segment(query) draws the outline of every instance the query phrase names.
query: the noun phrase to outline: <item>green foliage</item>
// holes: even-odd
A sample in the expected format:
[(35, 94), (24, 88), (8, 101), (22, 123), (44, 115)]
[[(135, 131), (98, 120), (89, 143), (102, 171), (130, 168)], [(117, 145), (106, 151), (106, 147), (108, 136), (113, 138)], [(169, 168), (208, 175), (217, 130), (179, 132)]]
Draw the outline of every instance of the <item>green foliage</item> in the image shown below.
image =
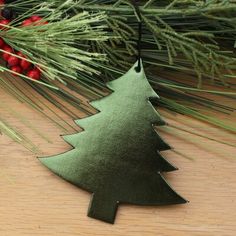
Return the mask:
[[(87, 41), (103, 41), (109, 39), (104, 30), (106, 17), (103, 12), (95, 13), (82, 12), (73, 16), (66, 15), (62, 18), (64, 11), (61, 11), (61, 7), (66, 8), (65, 3), (55, 8), (50, 8), (54, 5), (43, 2), (34, 7), (29, 9), (14, 20), (7, 26), (8, 30), (4, 30), (0, 32), (0, 36), (11, 46), (16, 50), (20, 51), (30, 59), (27, 60), (35, 65), (39, 66), (48, 84), (52, 83), (53, 80), (58, 80), (64, 83), (63, 78), (64, 77), (76, 80), (80, 72), (85, 72), (91, 75), (100, 73), (98, 69), (100, 63), (105, 60), (105, 55), (94, 52), (88, 52), (87, 48), (80, 43), (86, 40)], [(49, 24), (41, 24), (37, 23), (26, 27), (21, 26), (22, 20), (33, 15), (41, 15), (44, 17), (42, 21), (47, 21)]]
[[(142, 50), (142, 56), (148, 77), (154, 88), (157, 89), (162, 99), (160, 105), (165, 108), (174, 112), (188, 115), (221, 127), (228, 130), (235, 131), (235, 124), (229, 124), (225, 121), (218, 118), (216, 114), (231, 114), (236, 108), (224, 104), (223, 100), (232, 98), (232, 105), (236, 95), (235, 89), (234, 74), (236, 63), (235, 54), (236, 2), (229, 0), (220, 1), (216, 0), (140, 0), (139, 4), (143, 23)], [(18, 19), (23, 19), (33, 14), (39, 14), (49, 21), (48, 25), (36, 27), (19, 28), (17, 20), (12, 25), (2, 36), (13, 46), (22, 50), (29, 56), (29, 60), (40, 66), (44, 72), (43, 84), (50, 88), (43, 87), (40, 83), (29, 83), (33, 88), (55, 106), (63, 110), (75, 119), (75, 115), (65, 107), (55, 101), (54, 96), (72, 106), (85, 112), (89, 112), (86, 106), (80, 102), (74, 93), (70, 93), (55, 81), (59, 81), (68, 87), (90, 99), (98, 98), (106, 94), (105, 81), (116, 78), (127, 70), (134, 61), (137, 54), (136, 45), (138, 33), (137, 17), (130, 0), (114, 0), (110, 1), (100, 0), (48, 0), (44, 1), (34, 0), (20, 0), (8, 5), (20, 14)], [(214, 98), (208, 99), (204, 97), (206, 93), (215, 94)], [(211, 116), (213, 110), (216, 117)], [(1, 69), (9, 71), (6, 67)], [(26, 101), (32, 106), (32, 102)], [(85, 18), (82, 22), (80, 17)]]
[[(199, 86), (201, 85), (202, 76), (216, 77), (224, 81), (222, 70), (226, 70), (229, 74), (235, 67), (236, 61), (232, 53), (222, 50), (220, 42), (216, 41), (224, 34), (224, 38), (228, 33), (230, 36), (235, 28), (235, 20), (234, 15), (236, 11), (236, 4), (229, 1), (140, 1), (140, 7), (142, 19), (144, 23), (143, 38), (144, 58), (147, 63), (163, 63), (168, 67), (172, 65), (180, 69), (184, 66), (188, 69), (197, 73), (199, 80)], [(107, 1), (82, 1), (76, 5), (76, 9), (95, 10), (104, 10), (112, 20), (116, 16), (123, 16), (122, 25), (114, 25), (110, 27), (117, 35), (121, 28), (128, 33), (129, 38), (122, 37), (126, 43), (125, 48), (130, 55), (134, 55), (135, 50), (128, 50), (134, 47), (136, 41), (137, 33), (130, 35), (127, 29), (131, 28), (137, 32), (137, 20), (132, 6), (129, 1), (113, 1), (105, 2)], [(114, 55), (119, 54), (116, 58), (116, 65), (122, 64), (122, 59), (126, 54), (123, 45), (116, 47), (115, 44), (110, 44), (110, 50), (114, 52), (112, 61), (114, 61)], [(124, 55), (120, 55), (123, 51)]]
[[(236, 25), (236, 3), (229, 0), (224, 1), (212, 0), (206, 1), (192, 0), (188, 1), (176, 0), (165, 1), (155, 0), (148, 1), (139, 1), (140, 8), (143, 24), (142, 47), (142, 57), (145, 63), (149, 77), (156, 86), (162, 83), (161, 95), (164, 99), (162, 105), (176, 112), (181, 113), (181, 107), (185, 107), (185, 101), (189, 99), (192, 103), (191, 106), (185, 109), (185, 114), (192, 116), (195, 111), (202, 115), (200, 119), (222, 127), (228, 127), (229, 130), (235, 130), (234, 126), (229, 124), (221, 125), (225, 122), (214, 122), (213, 119), (195, 108), (195, 104), (201, 104), (202, 107), (208, 107), (209, 110), (215, 110), (215, 105), (209, 106), (208, 101), (196, 97), (192, 99), (193, 94), (190, 94), (193, 87), (192, 83), (183, 84), (183, 82), (178, 81), (172, 82), (176, 70), (198, 79), (196, 84), (198, 88), (195, 92), (204, 92), (199, 88), (214, 83), (222, 86), (223, 91), (221, 95), (231, 92), (231, 96), (235, 96), (234, 84), (233, 77), (230, 82), (227, 78), (233, 75), (236, 64), (236, 59), (234, 53), (234, 45)], [(119, 38), (110, 39), (106, 42), (96, 42), (91, 47), (92, 51), (106, 54), (109, 62), (105, 62), (105, 68), (102, 69), (103, 78), (116, 78), (118, 74), (123, 73), (135, 59), (137, 53), (136, 46), (138, 31), (137, 17), (133, 6), (130, 1), (124, 0), (120, 1), (86, 0), (81, 0), (74, 6), (76, 13), (84, 10), (93, 12), (96, 11), (104, 11), (108, 16), (107, 20), (110, 31)], [(170, 76), (162, 78), (161, 73), (157, 75), (154, 71), (162, 67)], [(169, 106), (168, 94), (170, 93), (175, 103)], [(169, 88), (171, 84), (177, 85), (178, 89)], [(193, 116), (197, 119), (201, 116)], [(231, 89), (228, 88), (232, 85)]]
[[(16, 1), (14, 6), (17, 8), (18, 17), (12, 21), (9, 25), (4, 25), (5, 29), (0, 31), (0, 36), (8, 44), (16, 50), (21, 52), (28, 58), (24, 59), (41, 69), (42, 75), (41, 81), (34, 80), (22, 74), (16, 74), (28, 83), (28, 81), (35, 86), (36, 91), (40, 92), (43, 86), (50, 88), (49, 93), (51, 94), (55, 93), (60, 94), (65, 98), (65, 91), (61, 91), (57, 82), (66, 85), (70, 85), (70, 81), (93, 74), (100, 74), (99, 68), (101, 63), (106, 60), (105, 55), (94, 52), (89, 52), (87, 46), (82, 42), (87, 41), (103, 41), (108, 39), (109, 37), (105, 30), (106, 26), (106, 16), (103, 12), (95, 13), (82, 12), (73, 16), (64, 13), (73, 7), (73, 4), (67, 5), (63, 3), (56, 6), (52, 3), (29, 1)], [(16, 85), (10, 82), (9, 78), (13, 76), (10, 69), (2, 63), (0, 67), (1, 72), (5, 72), (0, 81), (0, 87), (19, 100), (28, 104), (34, 109), (42, 113), (47, 117), (47, 115), (28, 98), (28, 95), (24, 94), (24, 90), (19, 89)], [(1, 117), (1, 121), (0, 130), (15, 140), (23, 144), (29, 144), (27, 147), (33, 151), (37, 150), (30, 143), (28, 139), (22, 135)], [(39, 15), (43, 17), (42, 24), (35, 24), (25, 27), (21, 26), (22, 21), (33, 15)], [(45, 95), (53, 104), (52, 96), (45, 93)], [(45, 20), (49, 24), (43, 24)], [(19, 56), (14, 54), (15, 57), (22, 58)], [(1, 54), (4, 51), (0, 49)]]

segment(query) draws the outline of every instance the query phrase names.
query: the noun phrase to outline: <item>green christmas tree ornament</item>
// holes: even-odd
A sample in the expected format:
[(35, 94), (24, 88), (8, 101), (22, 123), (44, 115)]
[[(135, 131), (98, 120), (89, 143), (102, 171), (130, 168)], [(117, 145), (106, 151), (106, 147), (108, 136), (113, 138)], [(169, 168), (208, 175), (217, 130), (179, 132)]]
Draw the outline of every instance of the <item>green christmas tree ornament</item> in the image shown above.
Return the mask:
[[(124, 203), (140, 205), (162, 205), (186, 203), (186, 200), (179, 195), (170, 187), (161, 174), (161, 172), (166, 172), (176, 170), (176, 168), (163, 158), (160, 152), (171, 148), (157, 133), (154, 129), (154, 125), (160, 126), (165, 124), (156, 110), (155, 110), (150, 101), (159, 98), (150, 85), (145, 75), (143, 68), (142, 63), (136, 62), (132, 68), (124, 75), (113, 81), (106, 84), (112, 90), (111, 94), (99, 100), (93, 101), (89, 103), (99, 111), (96, 115), (74, 121), (85, 130), (80, 133), (69, 135), (63, 137), (65, 141), (72, 145), (75, 148), (58, 156), (39, 158), (41, 162), (57, 175), (77, 186), (92, 193), (91, 201), (88, 212), (88, 216), (108, 222), (113, 223), (115, 219), (117, 208), (120, 203)], [(141, 70), (136, 70), (139, 65)]]

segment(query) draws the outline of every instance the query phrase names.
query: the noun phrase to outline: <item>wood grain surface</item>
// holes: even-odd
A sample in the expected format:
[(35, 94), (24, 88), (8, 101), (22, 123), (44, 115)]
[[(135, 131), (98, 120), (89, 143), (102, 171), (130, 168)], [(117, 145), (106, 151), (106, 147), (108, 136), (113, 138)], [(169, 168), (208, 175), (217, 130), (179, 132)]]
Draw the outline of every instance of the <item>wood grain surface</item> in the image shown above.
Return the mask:
[[(181, 115), (175, 116), (163, 110), (161, 112), (166, 118), (170, 125), (181, 127), (182, 131), (172, 127), (165, 127), (160, 129), (161, 135), (176, 149), (162, 153), (165, 157), (179, 168), (179, 170), (165, 175), (169, 183), (184, 197), (190, 201), (188, 204), (182, 205), (159, 207), (144, 207), (129, 205), (120, 205), (115, 224), (111, 225), (86, 217), (87, 210), (90, 199), (90, 194), (75, 187), (56, 176), (46, 168), (40, 164), (35, 154), (10, 139), (5, 135), (0, 135), (0, 236), (117, 236), (225, 236), (236, 236), (236, 148), (197, 136), (184, 131), (186, 129), (226, 142), (230, 142), (236, 145), (236, 138), (234, 134), (222, 130), (187, 118)], [(38, 112), (34, 111), (1, 90), (0, 95), (1, 102), (0, 115), (19, 131), (28, 136), (33, 143), (38, 146), (42, 153), (37, 155), (45, 156), (57, 154), (72, 148), (59, 137), (64, 132), (52, 122), (46, 119)], [(19, 114), (18, 119), (8, 112), (6, 107), (11, 107), (15, 114)], [(187, 120), (193, 128), (186, 127), (182, 122)], [(39, 136), (41, 132), (46, 134), (48, 141)], [(21, 118), (26, 118), (30, 121), (23, 125)], [(236, 122), (235, 114), (227, 119)], [(72, 125), (71, 119), (65, 117)]]

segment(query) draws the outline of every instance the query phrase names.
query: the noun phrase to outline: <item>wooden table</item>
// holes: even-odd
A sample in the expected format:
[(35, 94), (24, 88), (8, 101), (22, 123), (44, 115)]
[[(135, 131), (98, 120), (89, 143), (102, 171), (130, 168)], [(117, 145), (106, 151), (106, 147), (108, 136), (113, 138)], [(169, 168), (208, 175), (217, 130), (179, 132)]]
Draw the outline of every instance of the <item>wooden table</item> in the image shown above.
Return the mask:
[[(86, 214), (90, 198), (90, 194), (77, 188), (61, 179), (40, 164), (35, 155), (10, 139), (5, 135), (0, 136), (0, 236), (7, 236), (79, 236), (155, 236), (236, 236), (236, 148), (181, 131), (170, 127), (160, 129), (161, 135), (174, 147), (176, 152), (168, 151), (164, 153), (166, 158), (179, 167), (179, 171), (166, 174), (165, 176), (174, 189), (191, 202), (184, 205), (158, 207), (146, 207), (122, 205), (119, 208), (115, 225), (104, 223), (87, 217)], [(64, 132), (47, 119), (2, 91), (0, 95), (1, 101), (0, 114), (10, 123), (20, 131), (29, 137), (42, 152), (42, 156), (52, 155), (63, 152), (71, 148), (58, 136)], [(230, 142), (236, 144), (236, 136), (203, 123), (189, 119), (193, 128), (191, 130), (225, 142)], [(189, 130), (182, 122), (186, 118), (180, 115), (174, 118), (162, 110), (162, 114), (166, 116), (170, 124)], [(7, 106), (11, 106), (13, 110), (30, 121), (24, 124), (5, 111)], [(39, 136), (36, 132), (32, 132), (32, 126), (36, 130), (46, 134), (51, 143)], [(235, 116), (230, 118), (236, 121)], [(182, 153), (185, 157), (178, 155)], [(72, 121), (68, 117), (68, 122)]]

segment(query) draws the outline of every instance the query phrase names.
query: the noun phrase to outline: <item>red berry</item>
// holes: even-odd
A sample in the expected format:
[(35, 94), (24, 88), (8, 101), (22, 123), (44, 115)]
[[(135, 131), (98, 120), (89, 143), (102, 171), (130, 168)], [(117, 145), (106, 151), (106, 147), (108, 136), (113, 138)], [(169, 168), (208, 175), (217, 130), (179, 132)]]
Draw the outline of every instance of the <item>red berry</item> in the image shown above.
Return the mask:
[(31, 78), (32, 79), (36, 80), (40, 80), (40, 78), (41, 72), (37, 69), (33, 69), (29, 71), (28, 70), (27, 76)]
[(17, 66), (13, 66), (10, 68), (13, 72), (14, 73), (11, 74), (16, 75), (14, 72), (21, 74), (19, 73), (22, 73), (23, 70), (22, 69), (20, 66), (16, 65)]
[(20, 59), (15, 56), (10, 56), (7, 61), (10, 66), (14, 66), (19, 65), (20, 61)]
[(22, 22), (22, 26), (28, 26), (32, 24), (34, 22), (30, 19), (27, 19)]
[(16, 53), (16, 54), (21, 57), (24, 58), (25, 58), (25, 55), (19, 51)]
[(21, 66), (23, 70), (27, 70), (31, 65), (32, 64), (28, 61), (23, 59), (21, 59), (21, 58), (27, 58), (26, 57), (23, 53), (22, 54), (19, 50), (16, 54), (21, 57), (19, 58), (20, 60), (20, 66)]
[(23, 70), (27, 70), (31, 65), (31, 63), (30, 62), (25, 60), (21, 60), (20, 62), (20, 66), (21, 66)]
[(6, 62), (9, 58), (10, 56), (11, 55), (5, 52), (3, 52), (2, 55), (3, 58)]
[[(4, 51), (7, 51), (5, 52), (4, 53), (3, 51), (2, 56), (5, 61), (8, 61), (9, 57), (12, 55), (8, 54), (10, 53), (13, 53), (13, 49), (9, 46), (7, 45), (6, 44), (3, 48)], [(8, 53), (7, 52), (8, 52), (10, 52)]]
[(5, 0), (0, 0), (0, 4), (4, 4), (5, 2)]
[(6, 19), (1, 19), (0, 22), (1, 24), (6, 25), (10, 23), (10, 20)]
[(1, 49), (6, 45), (3, 39), (1, 37), (0, 39), (0, 47)]
[(8, 45), (5, 45), (3, 48), (3, 50), (8, 51), (9, 50), (13, 51), (13, 48)]
[(4, 25), (8, 25), (10, 22), (10, 20), (5, 19), (1, 19), (3, 20), (0, 20), (0, 29), (5, 29), (5, 30), (8, 28), (4, 27)]
[(38, 21), (42, 20), (43, 18), (37, 15), (33, 15), (35, 16), (30, 17), (31, 21), (35, 22)]

